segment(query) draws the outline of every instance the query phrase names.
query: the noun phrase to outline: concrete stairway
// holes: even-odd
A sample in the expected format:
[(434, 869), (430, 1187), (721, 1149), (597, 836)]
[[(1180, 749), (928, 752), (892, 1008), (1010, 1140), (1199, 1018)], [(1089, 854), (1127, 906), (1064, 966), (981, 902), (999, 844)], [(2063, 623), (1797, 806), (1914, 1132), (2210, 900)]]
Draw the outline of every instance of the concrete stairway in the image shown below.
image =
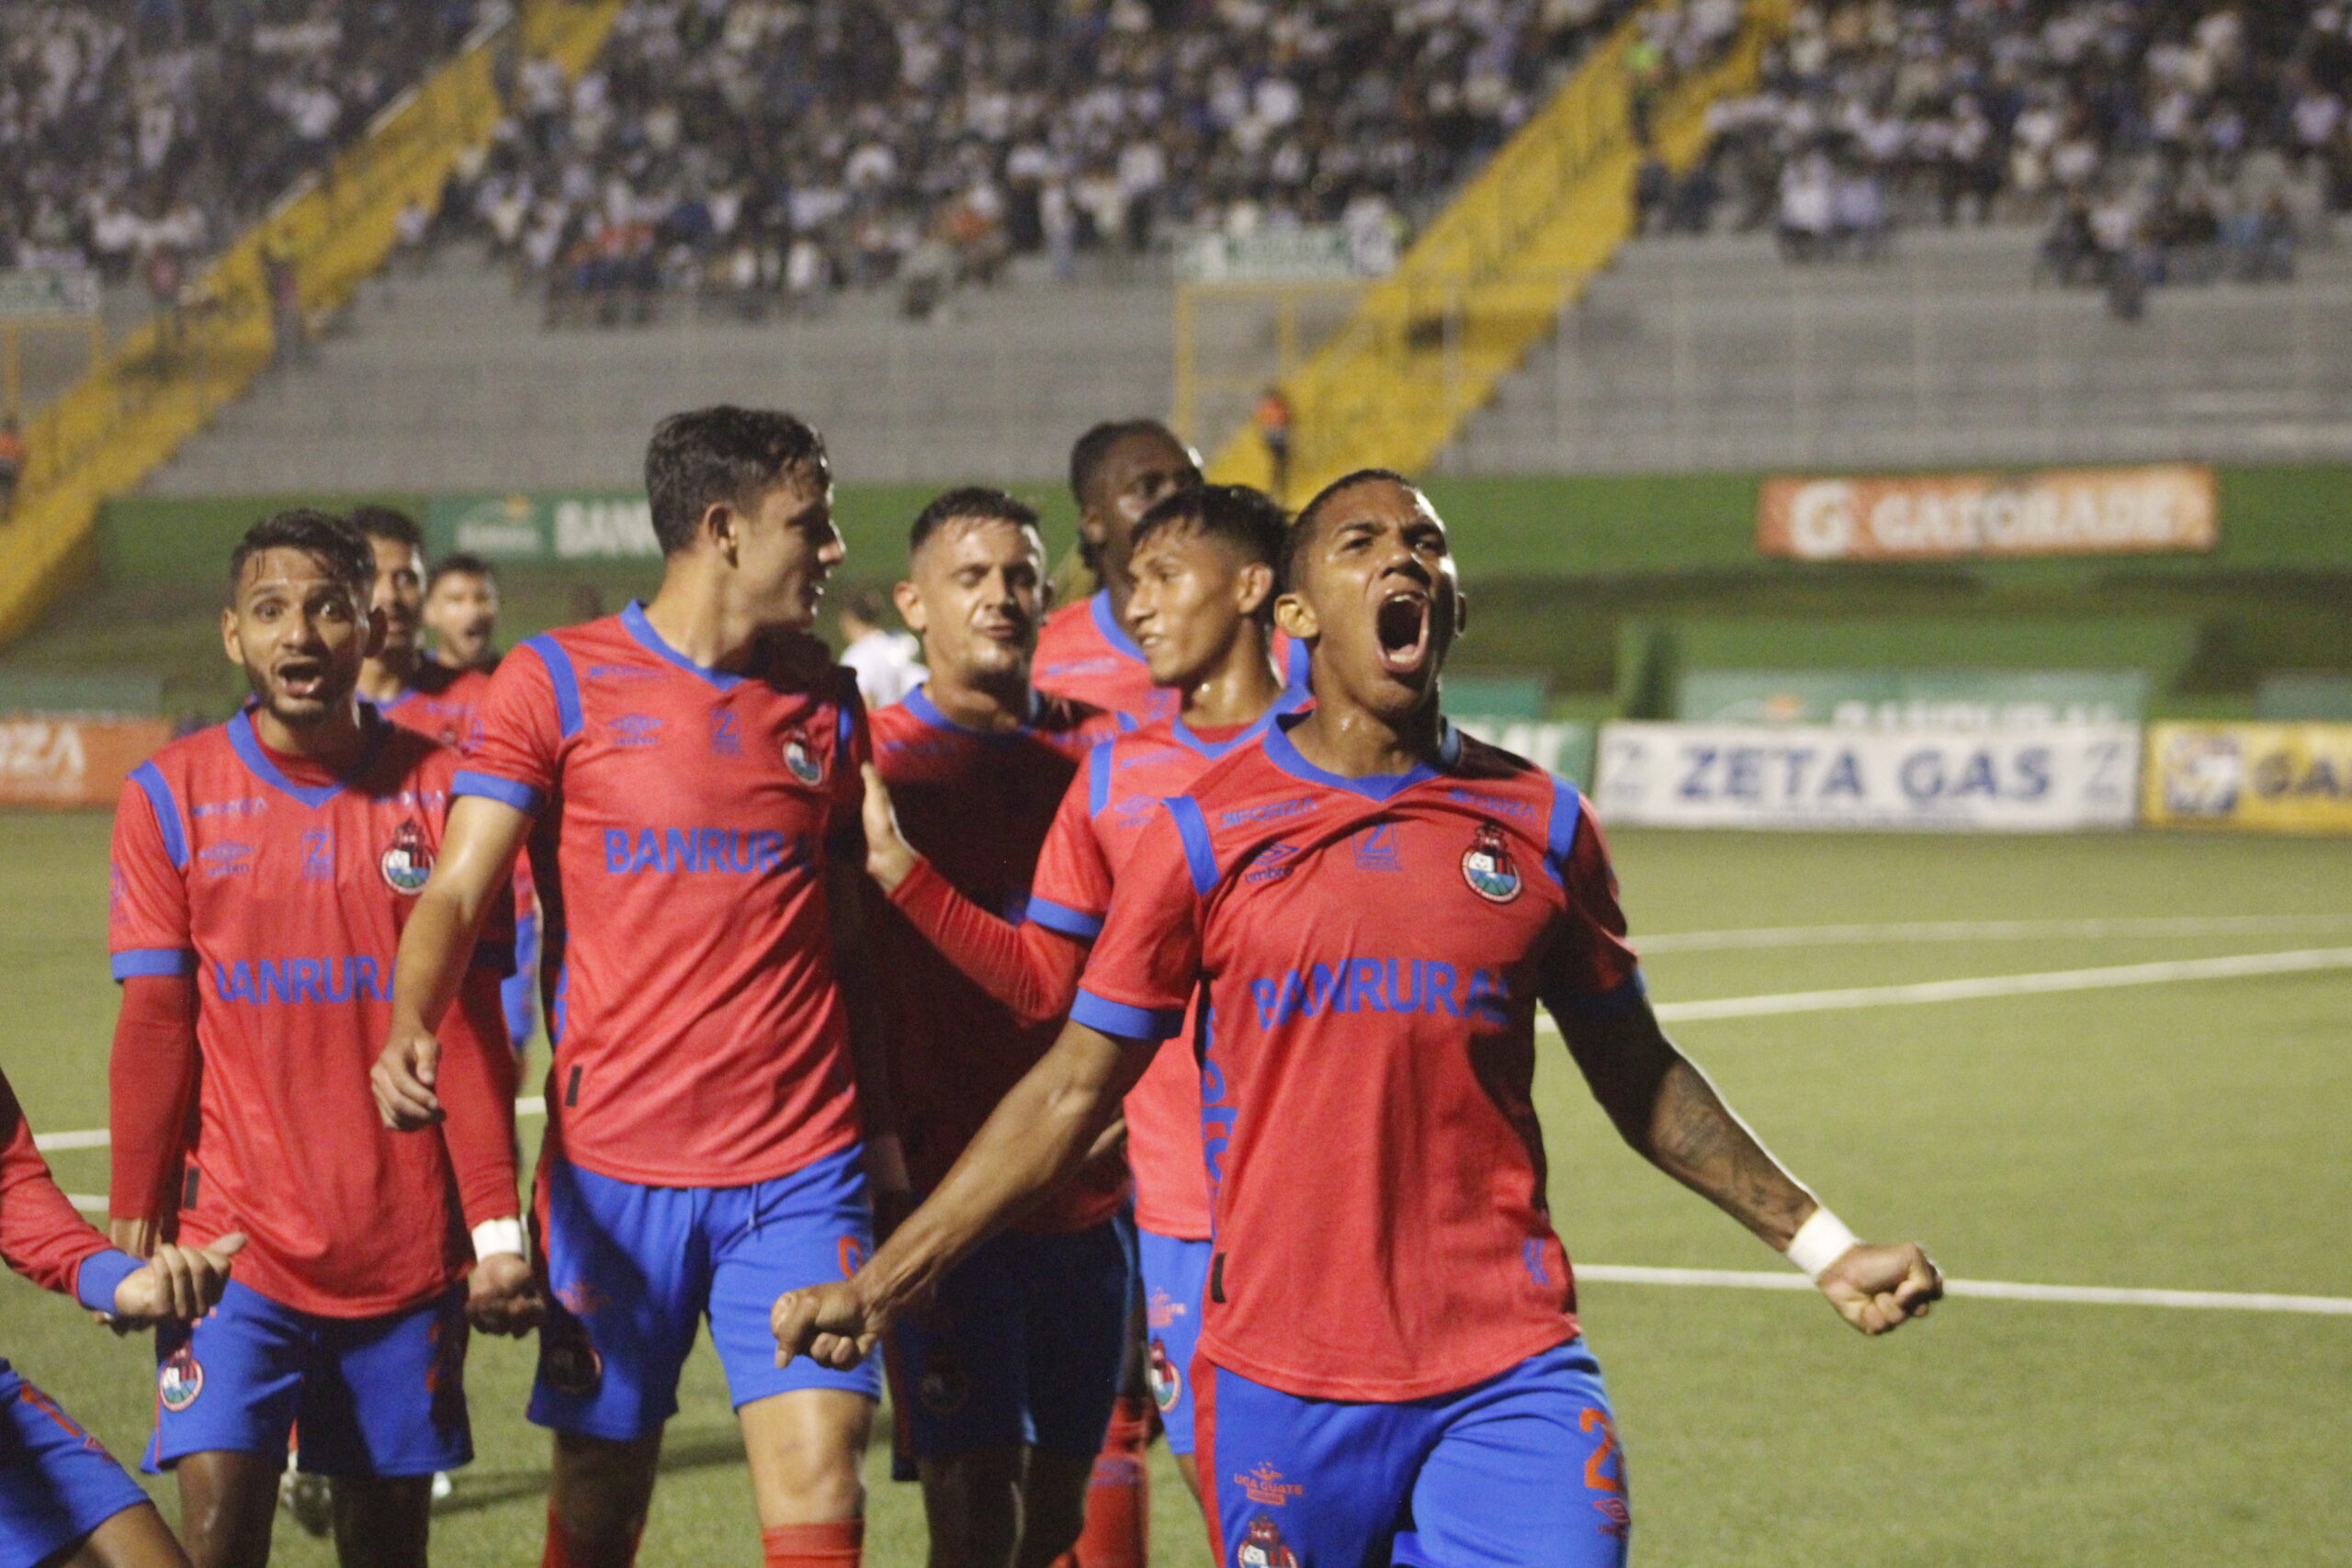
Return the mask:
[(1882, 261), (1790, 265), (1760, 235), (1646, 241), (1631, 245), (1440, 457), (1442, 471), (1492, 473), (1838, 467), (1875, 468), (2176, 458), (2286, 462), (2352, 459), (2352, 250), (2307, 250), (2292, 285), (2174, 287), (2151, 290), (2143, 320), (2114, 320), (2098, 291), (2035, 286), (2036, 230), (1906, 231)]

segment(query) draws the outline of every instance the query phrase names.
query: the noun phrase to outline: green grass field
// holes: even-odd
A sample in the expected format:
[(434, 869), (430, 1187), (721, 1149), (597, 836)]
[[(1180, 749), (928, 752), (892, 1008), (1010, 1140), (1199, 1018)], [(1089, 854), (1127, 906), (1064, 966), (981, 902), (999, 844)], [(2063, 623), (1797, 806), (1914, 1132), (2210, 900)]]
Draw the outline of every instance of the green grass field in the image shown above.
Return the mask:
[[(1957, 1300), (1886, 1342), (1864, 1342), (1810, 1294), (1593, 1282), (1582, 1293), (1588, 1330), (1610, 1378), (1632, 1464), (1637, 1561), (1647, 1564), (2272, 1565), (2352, 1562), (2352, 1317)], [(2352, 1297), (2352, 970), (1692, 1023), (1676, 1032), (1785, 1159), (1866, 1234), (1920, 1236), (1955, 1278)], [(2134, 836), (2030, 840), (1625, 833), (1614, 844), (1636, 934), (1904, 921), (2300, 916), (2300, 926), (2230, 935), (2137, 932), (1661, 951), (1647, 964), (1661, 1002), (2345, 945), (2352, 937), (2352, 842)], [(105, 819), (18, 815), (0, 821), (0, 953), (12, 977), (0, 1058), (42, 1129), (103, 1126), (112, 999), (104, 962)], [(1553, 1201), (1573, 1256), (1589, 1262), (1767, 1270), (1779, 1265), (1739, 1230), (1625, 1152), (1553, 1048), (1539, 1089), (1553, 1156)], [(525, 1347), (478, 1341), (470, 1373), (479, 1460), (435, 1525), (439, 1562), (462, 1566), (537, 1560), (547, 1450), (519, 1415), (530, 1365)], [(694, 1361), (642, 1559), (650, 1565), (755, 1561), (746, 1483), (715, 1363)], [(0, 1287), (0, 1348), (126, 1456), (139, 1451), (151, 1399), (143, 1345), (116, 1343), (70, 1306), (12, 1280)], [(915, 1494), (889, 1484), (875, 1453), (873, 1562), (922, 1562)], [(1168, 1568), (1206, 1562), (1196, 1520), (1164, 1463), (1156, 1473), (1155, 1551)], [(103, 1151), (52, 1156), (69, 1191), (103, 1190)], [(322, 1565), (330, 1554), (281, 1520), (280, 1562)]]

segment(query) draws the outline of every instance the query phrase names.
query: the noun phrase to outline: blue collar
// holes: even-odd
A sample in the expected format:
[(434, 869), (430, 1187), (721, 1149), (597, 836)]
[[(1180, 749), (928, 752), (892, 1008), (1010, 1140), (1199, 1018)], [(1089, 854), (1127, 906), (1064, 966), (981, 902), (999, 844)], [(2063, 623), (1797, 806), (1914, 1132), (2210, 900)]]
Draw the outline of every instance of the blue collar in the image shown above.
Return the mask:
[(1013, 731), (980, 731), (956, 723), (939, 710), (928, 694), (928, 685), (926, 682), (915, 687), (901, 699), (902, 705), (926, 726), (984, 739), (1004, 739), (1027, 733), (1038, 716), (1043, 701), (1042, 696), (1033, 688), (1029, 694), (1029, 716)]
[(1275, 725), (1279, 718), (1297, 709), (1307, 700), (1307, 694), (1295, 688), (1285, 688), (1268, 710), (1238, 733), (1222, 742), (1210, 742), (1202, 739), (1185, 724), (1180, 715), (1170, 720), (1174, 739), (1205, 759), (1216, 760), (1256, 739)]
[[(1297, 713), (1280, 714), (1264, 736), (1263, 751), (1275, 765), (1296, 777), (1319, 785), (1349, 791), (1373, 800), (1385, 801), (1405, 790), (1438, 776), (1441, 769), (1423, 762), (1404, 774), (1347, 778), (1311, 764), (1298, 750), (1288, 734), (1291, 727), (1305, 716)], [(1450, 769), (1459, 758), (1460, 735), (1449, 721), (1441, 720), (1439, 766)]]
[(390, 724), (379, 717), (371, 704), (361, 703), (363, 734), (366, 738), (360, 756), (351, 770), (333, 784), (314, 786), (297, 785), (275, 764), (254, 730), (250, 718), (250, 707), (241, 709), (225, 727), (232, 750), (248, 771), (266, 784), (313, 809), (323, 806), (341, 794), (347, 780), (361, 775), (373, 762)]
[(1147, 662), (1146, 657), (1129, 633), (1120, 624), (1112, 610), (1110, 594), (1106, 588), (1097, 592), (1089, 601), (1091, 616), (1096, 628), (1116, 653), (1137, 662)]
[(700, 664), (668, 643), (649, 621), (639, 602), (633, 600), (624, 608), (619, 618), (629, 635), (649, 651), (722, 691), (741, 683), (742, 677)]

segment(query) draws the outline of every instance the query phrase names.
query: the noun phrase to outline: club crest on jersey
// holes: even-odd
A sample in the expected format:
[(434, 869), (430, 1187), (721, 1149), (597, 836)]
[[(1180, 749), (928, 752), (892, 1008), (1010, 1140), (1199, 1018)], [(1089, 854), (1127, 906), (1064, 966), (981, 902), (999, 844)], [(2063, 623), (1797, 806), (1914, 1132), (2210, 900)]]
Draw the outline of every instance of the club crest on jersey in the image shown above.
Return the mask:
[(426, 885), (435, 863), (420, 825), (413, 818), (402, 822), (379, 862), (384, 880), (394, 891), (402, 895), (415, 895)]
[(158, 1377), (159, 1400), (164, 1410), (174, 1413), (185, 1411), (197, 1401), (204, 1387), (204, 1372), (190, 1346), (182, 1346), (159, 1367)]
[(1148, 1373), (1151, 1391), (1157, 1407), (1164, 1414), (1171, 1410), (1182, 1397), (1182, 1381), (1161, 1339), (1155, 1336), (1150, 1339), (1148, 1348)]
[(1465, 851), (1461, 863), (1464, 883), (1479, 897), (1492, 903), (1506, 904), (1515, 899), (1522, 889), (1522, 880), (1515, 865), (1500, 828), (1490, 822), (1478, 825), (1472, 845)]
[(1236, 1568), (1298, 1568), (1299, 1560), (1287, 1544), (1275, 1522), (1268, 1515), (1257, 1514), (1249, 1521), (1244, 1539), (1235, 1551)]
[(796, 731), (786, 738), (782, 745), (783, 760), (793, 776), (803, 784), (813, 786), (822, 782), (825, 772), (824, 761), (809, 747), (803, 733)]

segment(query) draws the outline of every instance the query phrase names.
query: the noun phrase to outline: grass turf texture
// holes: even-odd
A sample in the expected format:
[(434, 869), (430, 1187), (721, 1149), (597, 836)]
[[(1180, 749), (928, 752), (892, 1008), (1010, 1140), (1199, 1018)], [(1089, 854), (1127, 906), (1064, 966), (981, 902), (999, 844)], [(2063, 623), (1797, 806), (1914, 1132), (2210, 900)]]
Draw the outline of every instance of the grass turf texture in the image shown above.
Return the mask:
[[(1582, 1303), (1631, 1453), (1638, 1561), (1653, 1564), (1815, 1564), (1867, 1558), (1924, 1565), (2312, 1562), (2338, 1555), (2352, 1529), (2342, 1457), (2352, 1450), (2352, 1320), (1957, 1300), (1885, 1342), (1861, 1341), (1810, 1295), (1590, 1283)], [(2049, 1282), (2352, 1295), (2352, 1174), (2342, 1156), (2352, 1077), (2343, 1047), (2352, 976), (2338, 973), (1683, 1025), (1677, 1032), (1775, 1147), (1866, 1234), (1922, 1236), (1954, 1275)], [(2210, 914), (2341, 915), (2352, 842), (2124, 836), (2048, 840), (1625, 834), (1614, 845), (1636, 933), (1817, 923)], [(113, 1003), (103, 964), (105, 818), (85, 815), (9, 817), (0, 877), (0, 952), (15, 978), (0, 1055), (40, 1128), (101, 1126)], [(1552, 1197), (1573, 1257), (1612, 1263), (1770, 1269), (1776, 1262), (1740, 1231), (1623, 1150), (1547, 1038), (1538, 1091), (1553, 1156)], [(2329, 935), (2211, 938), (2048, 939), (1661, 954), (1648, 964), (1654, 994), (1673, 1000), (2339, 944)], [(546, 1439), (521, 1420), (527, 1348), (478, 1340), (469, 1372), (481, 1455), (435, 1525), (436, 1561), (458, 1566), (534, 1561), (541, 1531)], [(648, 1564), (754, 1560), (748, 1494), (717, 1367), (705, 1350), (691, 1364), (643, 1556)], [(116, 1343), (71, 1307), (12, 1279), (0, 1286), (0, 1349), (126, 1456), (139, 1451), (152, 1402), (144, 1342)], [(878, 1446), (871, 1468), (872, 1562), (922, 1561), (917, 1494), (887, 1482)], [(1206, 1561), (1196, 1521), (1162, 1457), (1156, 1461), (1155, 1555), (1170, 1568)], [(104, 1188), (103, 1151), (51, 1156), (70, 1191)], [(330, 1553), (280, 1520), (278, 1562), (324, 1564)]]

